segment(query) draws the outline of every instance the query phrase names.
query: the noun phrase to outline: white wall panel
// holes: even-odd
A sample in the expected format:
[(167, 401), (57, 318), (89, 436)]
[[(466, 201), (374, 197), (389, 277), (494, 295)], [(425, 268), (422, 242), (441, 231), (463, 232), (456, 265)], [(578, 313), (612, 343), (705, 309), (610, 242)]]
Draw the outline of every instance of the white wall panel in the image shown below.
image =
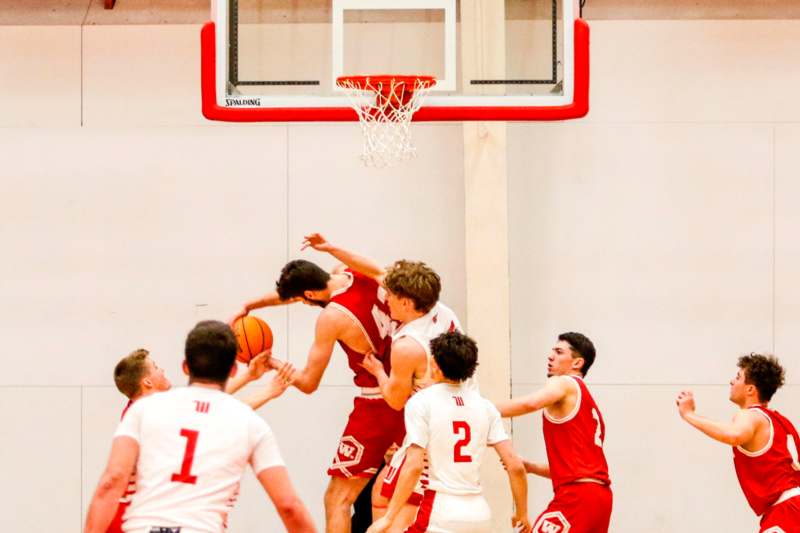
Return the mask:
[(80, 389), (73, 387), (0, 387), (0, 441), (2, 445), (0, 456), (0, 470), (3, 480), (3, 487), (0, 491), (3, 502), (3, 515), (1, 521), (4, 530), (37, 533), (81, 531), (81, 436)]
[(512, 373), (515, 381), (535, 381), (543, 376), (544, 360), (558, 333), (575, 329), (588, 335), (596, 343), (598, 359), (589, 376), (606, 383), (718, 383), (730, 373), (732, 355), (772, 347), (772, 223), (771, 128), (759, 125), (596, 125), (573, 123), (560, 125), (511, 125), (509, 131), (510, 264), (512, 295)]
[(587, 120), (597, 122), (688, 121), (757, 122), (768, 121), (783, 122), (800, 120), (800, 108), (795, 89), (800, 83), (800, 71), (792, 62), (795, 44), (800, 36), (800, 20), (688, 20), (610, 21), (591, 20), (591, 110)]
[(796, 335), (800, 321), (800, 245), (800, 211), (797, 206), (800, 202), (800, 183), (797, 178), (800, 173), (800, 124), (787, 124), (775, 126), (775, 297), (775, 353), (781, 360), (787, 371), (787, 381), (794, 384), (800, 383), (800, 359), (796, 339)]
[(197, 125), (206, 122), (201, 113), (200, 72), (200, 27), (196, 25), (135, 25), (131, 26), (85, 26), (83, 50), (84, 85), (83, 92), (84, 124), (91, 126), (120, 125)]
[[(272, 284), (271, 272), (284, 262), (286, 229), (285, 130), (281, 128), (232, 128), (135, 130), (91, 129), (49, 131), (29, 130), (0, 130), (4, 148), (15, 154), (15, 174), (0, 201), (7, 223), (0, 226), (0, 244), (10, 253), (0, 266), (3, 281), (4, 322), (15, 335), (9, 337), (8, 350), (48, 355), (15, 359), (14, 371), (4, 374), (0, 384), (108, 384), (110, 372), (119, 357), (142, 344), (153, 350), (168, 372), (177, 372), (186, 333), (197, 320), (209, 318), (228, 319), (246, 300), (259, 295)], [(262, 314), (273, 322), (279, 347), (285, 338), (286, 310), (274, 309)], [(52, 146), (47, 158), (40, 155), (41, 143)], [(262, 173), (268, 162), (274, 173)]]
[[(29, 126), (44, 127), (79, 126), (81, 122), (81, 28), (76, 26), (0, 26), (0, 127), (22, 127)], [(0, 146), (0, 155), (4, 150)], [(3, 156), (0, 160), (7, 161)]]

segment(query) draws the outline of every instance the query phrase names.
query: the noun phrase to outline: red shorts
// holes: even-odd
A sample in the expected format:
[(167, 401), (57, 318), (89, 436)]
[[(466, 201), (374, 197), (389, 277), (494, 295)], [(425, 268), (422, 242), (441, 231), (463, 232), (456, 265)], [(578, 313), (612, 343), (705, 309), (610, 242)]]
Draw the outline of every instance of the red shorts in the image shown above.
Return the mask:
[(579, 482), (564, 485), (558, 488), (553, 499), (545, 510), (534, 522), (532, 533), (548, 533), (554, 531), (569, 531), (569, 533), (607, 533), (609, 526), (612, 507), (612, 493), (609, 486), (591, 482)]
[[(380, 492), (381, 496), (391, 500), (397, 485), (400, 473), (405, 463), (405, 448), (401, 448), (393, 457), (389, 469), (384, 477)], [(428, 481), (424, 473), (417, 482), (412, 493), (407, 501), (410, 505), (419, 506), (422, 501), (424, 492), (427, 488)]]
[(763, 514), (760, 524), (760, 533), (787, 533), (800, 531), (800, 496), (796, 496), (771, 507)]
[(123, 521), (123, 516), (128, 507), (131, 502), (127, 502), (123, 503), (119, 503), (116, 513), (112, 521), (107, 530), (107, 533), (123, 533), (122, 527)]
[(398, 411), (390, 407), (383, 398), (373, 398), (355, 397), (354, 407), (340, 441), (337, 452), (328, 471), (329, 475), (339, 477), (372, 477), (377, 473), (384, 460), (384, 455), (389, 448), (402, 442), (405, 432), (403, 410)]

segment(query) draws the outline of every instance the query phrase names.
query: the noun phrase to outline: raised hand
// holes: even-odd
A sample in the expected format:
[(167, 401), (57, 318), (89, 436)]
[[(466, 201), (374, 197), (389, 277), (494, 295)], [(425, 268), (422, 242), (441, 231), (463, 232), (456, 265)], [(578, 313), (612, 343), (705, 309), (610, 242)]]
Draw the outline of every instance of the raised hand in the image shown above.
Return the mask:
[(232, 328), (234, 324), (238, 319), (248, 315), (249, 311), (246, 307), (242, 307), (229, 321), (228, 323)]
[(310, 247), (318, 251), (325, 252), (330, 252), (334, 247), (319, 233), (311, 233), (311, 234), (304, 236), (304, 240), (301, 247), (301, 251), (306, 249)]
[(249, 380), (254, 381), (260, 378), (266, 371), (270, 369), (271, 348), (258, 354), (249, 361), (247, 371)]
[(275, 374), (269, 384), (267, 390), (267, 396), (269, 400), (273, 399), (284, 393), (291, 384), (294, 378), (295, 369), (291, 363), (286, 361)]
[(681, 391), (678, 396), (676, 400), (676, 404), (678, 408), (680, 415), (685, 418), (689, 414), (695, 412), (695, 402), (692, 391)]

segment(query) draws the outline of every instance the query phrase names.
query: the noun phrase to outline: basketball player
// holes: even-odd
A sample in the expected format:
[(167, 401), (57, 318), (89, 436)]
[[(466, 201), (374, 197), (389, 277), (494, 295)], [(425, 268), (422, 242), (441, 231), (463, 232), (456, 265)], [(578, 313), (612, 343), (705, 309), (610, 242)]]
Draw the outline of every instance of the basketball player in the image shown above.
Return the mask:
[[(360, 390), (328, 473), (331, 477), (325, 496), (326, 530), (332, 533), (351, 532), (351, 508), (360, 493), (382, 464), (386, 451), (402, 442), (404, 432), (402, 413), (392, 408), (381, 396), (377, 380), (361, 364), (368, 352), (388, 366), (389, 361), (386, 355), (390, 345), (391, 320), (384, 290), (371, 278), (349, 269), (336, 269), (330, 274), (307, 260), (290, 261), (282, 270), (275, 291), (246, 304), (235, 319), (255, 309), (267, 306), (301, 302), (323, 308), (316, 322), (314, 339), (305, 367), (294, 374), (293, 385), (304, 393), (313, 393), (318, 387), (337, 341), (346, 353), (349, 365), (354, 374), (354, 383)], [(277, 359), (272, 356), (271, 365), (275, 366)]]
[[(373, 278), (386, 289), (391, 318), (399, 324), (392, 335), (391, 356), (391, 369), (388, 375), (380, 361), (370, 354), (365, 357), (363, 366), (377, 378), (382, 395), (389, 405), (398, 410), (403, 409), (411, 394), (432, 384), (430, 341), (441, 334), (450, 331), (461, 331), (460, 323), (454, 312), (440, 302), (441, 280), (437, 273), (424, 263), (400, 260), (386, 270), (372, 260), (331, 244), (318, 232), (305, 237), (304, 245), (330, 254), (349, 267)], [(384, 515), (395, 487), (397, 473), (402, 465), (409, 443), (405, 441), (401, 447), (381, 473), (373, 489), (372, 500), (372, 517), (376, 520)], [(392, 531), (404, 531), (414, 520), (419, 505), (422, 500), (423, 488), (427, 481), (424, 475), (407, 503), (393, 522)]]
[(275, 438), (267, 424), (248, 407), (223, 391), (228, 377), (234, 372), (237, 344), (231, 328), (221, 322), (205, 321), (197, 324), (186, 339), (184, 370), (189, 376), (189, 386), (141, 398), (132, 405), (118, 427), (107, 467), (101, 478), (89, 508), (85, 528), (86, 533), (104, 532), (112, 519), (117, 500), (124, 491), (134, 466), (138, 473), (138, 486), (126, 515), (125, 531), (131, 533), (222, 533), (227, 525), (227, 515), (235, 503), (245, 466), (249, 462), (289, 532), (315, 532), (310, 515), (295, 493), (280, 455)]
[(503, 417), (515, 417), (543, 409), (543, 430), (548, 460), (547, 464), (525, 462), (527, 472), (552, 479), (554, 498), (534, 523), (533, 533), (544, 533), (568, 530), (572, 533), (606, 533), (609, 527), (612, 504), (609, 473), (603, 447), (606, 432), (602, 416), (583, 379), (595, 360), (595, 347), (583, 334), (571, 332), (560, 335), (548, 358), (547, 373), (548, 379), (541, 389), (526, 396), (499, 402), (497, 407)]
[[(139, 399), (148, 396), (152, 393), (169, 390), (172, 385), (164, 372), (149, 355), (149, 351), (145, 349), (137, 349), (120, 360), (114, 370), (114, 379), (117, 389), (128, 398), (128, 402), (124, 409), (120, 418), (122, 419), (132, 404)], [(123, 517), (136, 490), (136, 473), (134, 469), (123, 495), (119, 498), (117, 510), (106, 533), (122, 533)]]
[(786, 533), (800, 531), (800, 464), (797, 453), (800, 448), (800, 436), (790, 421), (776, 411), (769, 409), (768, 404), (774, 394), (784, 383), (784, 370), (775, 357), (756, 354), (739, 357), (737, 374), (730, 382), (730, 400), (740, 408), (730, 423), (716, 422), (696, 414), (693, 394), (689, 391), (680, 392), (676, 401), (681, 418), (713, 439), (733, 447), (734, 465), (743, 492), (753, 511), (761, 518), (759, 531), (765, 533)]
[(397, 485), (385, 516), (374, 523), (367, 533), (382, 533), (390, 527), (409, 498), (420, 475), (427, 454), (429, 483), (414, 523), (408, 531), (438, 533), (488, 533), (492, 531), (491, 511), (483, 496), (480, 481), (480, 470), (486, 446), (493, 447), (506, 468), (515, 504), (515, 513), (511, 525), (526, 533), (530, 528), (527, 512), (527, 484), (523, 463), (515, 453), (495, 407), (466, 382), (474, 373), (477, 363), (478, 349), (473, 340), (457, 331), (437, 336), (431, 343), (433, 357), (430, 364), (433, 384), (413, 395), (404, 408), (408, 447), (403, 467), (398, 476)]

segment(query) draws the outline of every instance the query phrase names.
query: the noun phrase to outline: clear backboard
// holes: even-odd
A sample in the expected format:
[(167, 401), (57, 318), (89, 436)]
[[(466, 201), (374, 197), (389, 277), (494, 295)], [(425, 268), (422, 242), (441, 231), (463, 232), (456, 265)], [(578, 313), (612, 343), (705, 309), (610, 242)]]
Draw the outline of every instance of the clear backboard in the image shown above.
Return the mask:
[(434, 76), (437, 82), (413, 119), (419, 121), (510, 120), (558, 120), (582, 117), (588, 112), (589, 68), (589, 27), (579, 16), (581, 0), (292, 0), (213, 0), (212, 19), (202, 30), (202, 111), (208, 119), (230, 121), (354, 121), (358, 118), (336, 81), (339, 76), (385, 74)]

